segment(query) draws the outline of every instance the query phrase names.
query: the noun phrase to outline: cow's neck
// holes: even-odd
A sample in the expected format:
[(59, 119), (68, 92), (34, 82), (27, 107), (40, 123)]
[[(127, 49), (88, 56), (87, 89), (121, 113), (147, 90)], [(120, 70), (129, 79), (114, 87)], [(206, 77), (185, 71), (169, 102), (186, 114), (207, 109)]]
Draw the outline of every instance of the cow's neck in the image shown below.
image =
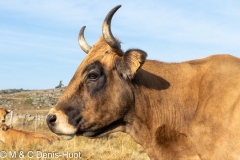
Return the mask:
[[(148, 155), (153, 158), (161, 155), (161, 156), (169, 159), (175, 157), (168, 157), (168, 152), (176, 152), (176, 155), (181, 153), (189, 154), (190, 157), (195, 155), (191, 142), (188, 138), (188, 126), (195, 112), (197, 104), (197, 94), (193, 94), (191, 91), (187, 91), (188, 88), (194, 89), (197, 85), (191, 83), (191, 75), (184, 77), (184, 73), (174, 72), (177, 74), (172, 73), (168, 73), (168, 68), (164, 70), (159, 69), (157, 73), (153, 74), (154, 69), (148, 70), (148, 66), (144, 69), (140, 70), (133, 81), (133, 90), (135, 98), (135, 103), (132, 110), (126, 118), (129, 122), (129, 125), (127, 125), (126, 130), (133, 138), (136, 141), (144, 147)], [(163, 64), (159, 63), (159, 68), (164, 68)], [(178, 76), (175, 80), (174, 76)], [(175, 67), (177, 71), (179, 68)], [(184, 94), (188, 93), (188, 95)]]

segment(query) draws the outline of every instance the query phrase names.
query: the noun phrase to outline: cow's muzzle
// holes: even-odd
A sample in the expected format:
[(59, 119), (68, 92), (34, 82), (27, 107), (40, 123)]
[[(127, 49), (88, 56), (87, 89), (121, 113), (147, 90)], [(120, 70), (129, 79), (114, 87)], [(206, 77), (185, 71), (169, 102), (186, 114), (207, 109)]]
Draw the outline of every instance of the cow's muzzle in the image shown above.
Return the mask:
[(57, 135), (65, 139), (70, 139), (74, 137), (76, 133), (77, 129), (77, 128), (68, 123), (68, 117), (62, 111), (56, 110), (53, 107), (49, 112), (49, 113), (46, 118), (46, 122), (50, 130), (56, 134)]

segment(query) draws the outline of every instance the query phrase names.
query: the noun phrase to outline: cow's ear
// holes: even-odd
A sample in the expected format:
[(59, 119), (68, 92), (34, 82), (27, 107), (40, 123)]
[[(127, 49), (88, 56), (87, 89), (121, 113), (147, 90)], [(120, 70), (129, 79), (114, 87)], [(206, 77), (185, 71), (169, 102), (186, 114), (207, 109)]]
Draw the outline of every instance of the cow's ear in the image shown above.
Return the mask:
[(8, 130), (10, 128), (7, 126), (3, 126), (2, 129), (4, 131)]
[(132, 79), (136, 73), (138, 69), (142, 66), (146, 59), (147, 55), (147, 53), (141, 50), (137, 49), (133, 49), (126, 51), (123, 57), (119, 58), (116, 65), (117, 71), (126, 79)]

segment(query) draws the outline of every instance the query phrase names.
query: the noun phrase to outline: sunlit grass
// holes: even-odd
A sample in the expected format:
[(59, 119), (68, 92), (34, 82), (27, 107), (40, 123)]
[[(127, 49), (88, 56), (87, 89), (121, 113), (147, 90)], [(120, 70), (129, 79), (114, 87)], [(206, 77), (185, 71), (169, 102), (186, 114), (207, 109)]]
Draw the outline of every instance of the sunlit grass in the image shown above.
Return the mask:
[[(112, 160), (110, 159), (117, 160), (147, 160), (149, 159), (142, 147), (134, 142), (129, 135), (123, 133), (117, 132), (119, 133), (114, 133), (107, 136), (103, 138), (94, 139), (90, 139), (85, 137), (75, 137), (71, 140), (61, 140), (50, 145), (41, 146), (37, 145), (31, 145), (27, 147), (23, 148), (20, 143), (15, 146), (8, 146), (0, 142), (0, 151), (4, 150), (8, 153), (6, 160), (14, 159), (10, 157), (10, 152), (20, 153), (22, 150), (24, 154), (24, 159), (37, 159), (37, 154), (38, 153), (56, 153), (60, 154), (69, 152), (70, 153), (76, 153), (81, 152), (81, 159), (92, 160)], [(44, 133), (50, 135), (54, 135), (49, 130), (46, 125), (42, 125), (38, 127), (38, 132)], [(18, 129), (26, 130), (30, 131), (34, 131), (34, 126), (22, 127), (18, 126), (17, 130)], [(40, 157), (40, 159), (64, 159), (69, 160), (75, 158), (67, 158), (66, 156), (58, 158), (45, 158), (41, 157), (41, 154), (38, 154)], [(28, 152), (31, 157), (28, 157)], [(18, 153), (17, 156), (21, 156)], [(16, 157), (17, 159), (20, 157)]]

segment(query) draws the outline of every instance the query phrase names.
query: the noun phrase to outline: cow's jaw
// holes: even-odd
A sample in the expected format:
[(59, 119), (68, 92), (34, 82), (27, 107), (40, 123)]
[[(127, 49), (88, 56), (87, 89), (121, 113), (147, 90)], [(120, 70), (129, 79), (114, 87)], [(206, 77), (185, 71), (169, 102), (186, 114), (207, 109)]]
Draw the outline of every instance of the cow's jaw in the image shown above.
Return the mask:
[(103, 127), (96, 130), (90, 130), (86, 131), (78, 130), (76, 133), (77, 136), (83, 136), (91, 138), (97, 138), (102, 137), (109, 134), (110, 133), (112, 133), (118, 131), (124, 131), (125, 121), (124, 123), (121, 119), (119, 120), (118, 120), (108, 125)]

